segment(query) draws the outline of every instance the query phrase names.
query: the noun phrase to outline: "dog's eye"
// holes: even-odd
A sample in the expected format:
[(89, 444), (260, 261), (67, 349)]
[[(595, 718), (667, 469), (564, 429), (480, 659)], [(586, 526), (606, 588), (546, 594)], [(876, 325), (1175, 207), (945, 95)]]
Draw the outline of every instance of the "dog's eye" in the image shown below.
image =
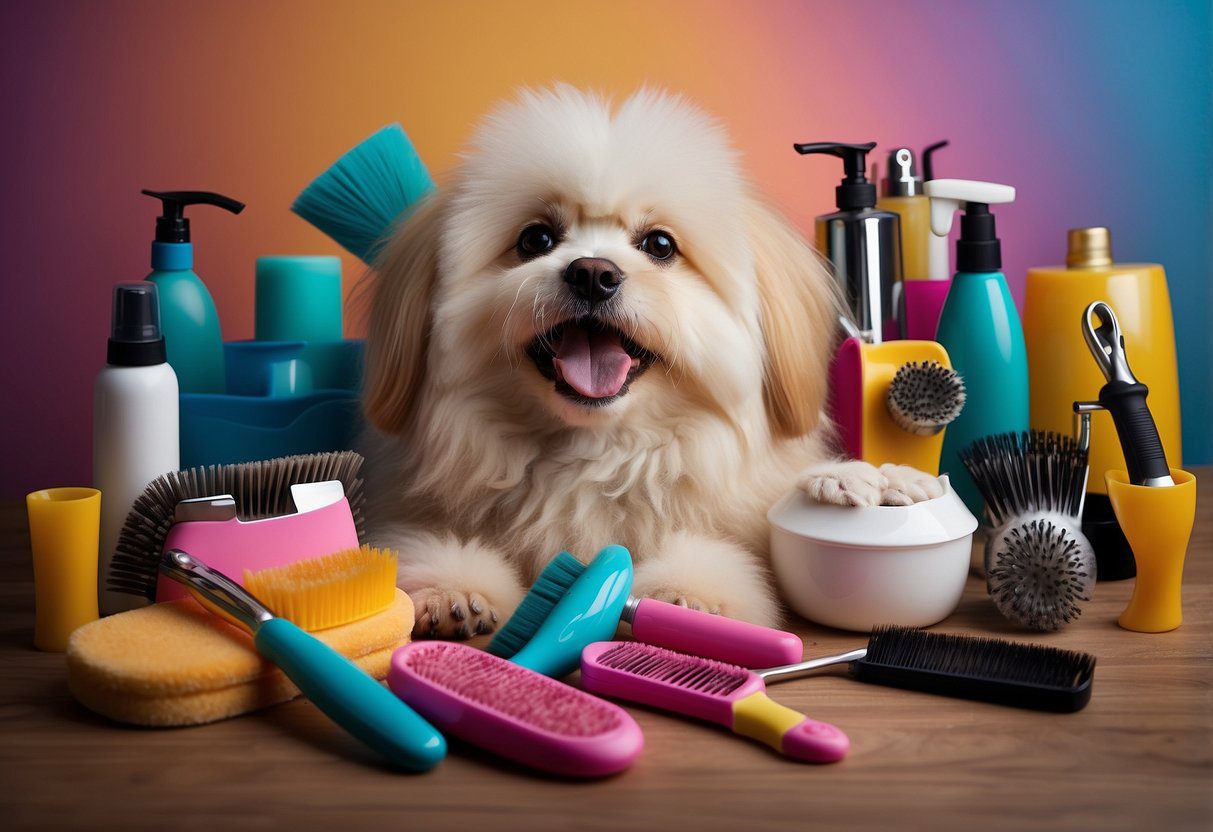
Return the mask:
[(542, 224), (536, 224), (527, 227), (521, 233), (516, 244), (516, 250), (520, 258), (524, 260), (532, 259), (546, 253), (555, 247), (557, 243), (557, 234), (550, 226)]
[(677, 251), (677, 247), (673, 237), (665, 231), (655, 230), (648, 233), (641, 241), (638, 248), (655, 260), (662, 261), (672, 258)]

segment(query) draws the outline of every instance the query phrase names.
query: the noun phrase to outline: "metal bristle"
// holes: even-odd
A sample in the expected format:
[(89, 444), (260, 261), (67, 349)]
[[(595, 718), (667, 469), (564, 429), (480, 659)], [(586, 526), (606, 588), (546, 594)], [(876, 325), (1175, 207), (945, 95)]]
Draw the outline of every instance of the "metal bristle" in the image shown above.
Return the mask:
[(908, 362), (899, 367), (890, 384), (886, 402), (891, 416), (899, 427), (915, 435), (928, 436), (936, 434), (959, 416), (966, 401), (966, 390), (963, 380), (957, 372), (934, 361)]
[(1071, 517), (1079, 516), (1086, 486), (1089, 452), (1075, 439), (1051, 432), (1033, 430), (1021, 433), (1005, 433), (981, 438), (960, 450), (960, 457), (982, 494), (991, 520), (995, 526), (1000, 526), (1019, 516), (1039, 512), (1055, 512)]
[(602, 666), (618, 670), (690, 691), (719, 696), (731, 693), (747, 681), (750, 672), (736, 666), (684, 654), (651, 645), (621, 641), (618, 645), (603, 653), (598, 660)]
[(1078, 618), (1081, 613), (1081, 603), (1089, 601), (1096, 576), (1094, 552), (1083, 536), (1046, 516), (1039, 516), (1022, 523), (1012, 524), (1001, 532), (994, 544), (987, 570), (987, 584), (991, 597), (1001, 613), (1011, 621), (1031, 630), (1053, 631)]
[(354, 450), (293, 456), (231, 465), (209, 465), (165, 474), (150, 483), (134, 504), (124, 524), (105, 583), (112, 590), (154, 599), (161, 550), (172, 524), (177, 503), (187, 499), (228, 494), (233, 496), (240, 519), (252, 520), (292, 513), (295, 509), (289, 487), (294, 484), (338, 480), (343, 485), (360, 541), (364, 534), (363, 506), (365, 499), (360, 471), (364, 458)]

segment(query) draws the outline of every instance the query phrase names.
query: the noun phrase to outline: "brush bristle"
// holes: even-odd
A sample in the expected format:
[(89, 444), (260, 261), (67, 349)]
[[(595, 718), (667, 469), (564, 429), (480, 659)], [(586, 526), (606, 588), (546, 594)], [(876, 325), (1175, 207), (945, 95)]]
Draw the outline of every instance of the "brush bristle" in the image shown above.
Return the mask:
[(981, 438), (960, 450), (960, 458), (972, 476), (985, 501), (993, 525), (1001, 526), (1016, 517), (1035, 512), (1055, 512), (1071, 517), (1078, 516), (1087, 481), (1088, 451), (1075, 439), (1051, 432), (1035, 431), (999, 434)]
[(291, 210), (326, 234), (368, 265), (372, 264), (379, 250), (403, 215), (434, 188), (433, 180), (399, 123), (381, 129), (349, 151), (303, 190), (292, 205)]
[(487, 648), (491, 654), (504, 658), (510, 658), (520, 651), (535, 634), (552, 611), (569, 589), (586, 570), (586, 566), (567, 552), (560, 552), (542, 571), (514, 613), (493, 638)]
[(1078, 618), (1082, 611), (1081, 602), (1089, 601), (1096, 576), (1096, 562), (1092, 548), (1084, 537), (1061, 518), (1044, 515), (1004, 528), (992, 542), (990, 559), (987, 565), (987, 585), (995, 606), (1009, 620), (1031, 630), (1053, 631)]
[(104, 576), (105, 585), (115, 591), (154, 599), (160, 557), (164, 542), (173, 523), (177, 504), (183, 500), (228, 494), (234, 498), (238, 515), (245, 521), (293, 513), (295, 509), (290, 490), (290, 485), (336, 480), (342, 483), (353, 517), (359, 540), (363, 537), (363, 481), (358, 477), (364, 458), (353, 450), (303, 455), (229, 465), (202, 466), (165, 474), (152, 481), (134, 503), (121, 532), (108, 575)]
[(591, 737), (615, 730), (620, 724), (619, 712), (614, 706), (577, 689), (500, 658), (464, 645), (445, 642), (413, 643), (403, 654), (403, 662), (412, 672), (456, 697), (541, 730), (564, 736)]
[(899, 368), (891, 381), (887, 397), (887, 405), (894, 422), (904, 430), (915, 435), (928, 436), (936, 434), (960, 415), (966, 401), (966, 390), (963, 380), (957, 372), (934, 361), (908, 362)]
[(289, 620), (307, 631), (322, 630), (356, 621), (387, 609), (394, 602), (396, 588), (397, 556), (393, 551), (364, 546), (320, 557), (253, 572), (245, 569), (243, 584), (248, 591), (278, 616)]
[(750, 677), (749, 671), (734, 665), (677, 652), (656, 646), (631, 642), (621, 642), (598, 657), (598, 663), (607, 668), (618, 670), (653, 681), (708, 695), (725, 696), (740, 688)]
[(868, 665), (881, 665), (982, 680), (1045, 688), (1074, 689), (1090, 679), (1095, 665), (1095, 658), (1088, 654), (1040, 645), (1022, 644), (996, 639), (934, 633), (903, 627), (882, 627), (874, 630), (870, 636), (867, 655), (858, 663)]

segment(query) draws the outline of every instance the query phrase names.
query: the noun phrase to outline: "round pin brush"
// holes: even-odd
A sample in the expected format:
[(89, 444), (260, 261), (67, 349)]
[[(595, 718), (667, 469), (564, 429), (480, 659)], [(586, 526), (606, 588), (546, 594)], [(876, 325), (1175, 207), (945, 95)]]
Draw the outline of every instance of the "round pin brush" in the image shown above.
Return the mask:
[(925, 360), (903, 364), (894, 375), (887, 394), (887, 405), (893, 421), (904, 430), (914, 435), (929, 436), (936, 434), (959, 416), (966, 401), (965, 385), (960, 375), (954, 370), (934, 361)]
[(1089, 600), (1096, 578), (1096, 563), (1093, 549), (1079, 528), (1088, 470), (1088, 450), (1085, 442), (1049, 432), (1032, 431), (997, 435), (981, 438), (960, 451), (960, 456), (985, 499), (987, 513), (996, 528), (985, 549), (986, 585), (997, 608), (1007, 619), (1027, 629), (1045, 631), (1058, 630), (1081, 615), (1081, 603)]

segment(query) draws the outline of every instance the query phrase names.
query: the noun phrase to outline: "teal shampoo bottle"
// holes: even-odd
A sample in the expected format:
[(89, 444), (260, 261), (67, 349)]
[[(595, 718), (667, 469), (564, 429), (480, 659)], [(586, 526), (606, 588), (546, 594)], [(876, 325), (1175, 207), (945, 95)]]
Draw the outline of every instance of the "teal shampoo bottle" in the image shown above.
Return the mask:
[(956, 248), (957, 269), (940, 315), (936, 339), (946, 350), (954, 368), (964, 379), (968, 396), (960, 416), (948, 426), (943, 445), (939, 472), (948, 474), (954, 488), (975, 516), (980, 516), (984, 500), (960, 458), (960, 450), (983, 436), (1029, 429), (1029, 393), (1027, 356), (1021, 322), (1001, 268), (1001, 252), (990, 204), (1013, 202), (1015, 190), (1007, 185), (963, 180), (940, 179), (927, 182), (924, 189), (931, 199), (932, 233), (946, 238), (956, 209), (962, 210), (961, 233)]
[(168, 362), (177, 375), (181, 393), (225, 393), (224, 355), (219, 317), (209, 290), (193, 270), (193, 248), (190, 238), (189, 220), (184, 216), (185, 206), (197, 204), (213, 205), (237, 214), (243, 210), (244, 204), (216, 193), (197, 191), (179, 191), (163, 192), (144, 190), (144, 194), (162, 200), (162, 215), (156, 220), (156, 235), (152, 245), (151, 272), (146, 279), (156, 285), (160, 299), (161, 327), (166, 346)]

